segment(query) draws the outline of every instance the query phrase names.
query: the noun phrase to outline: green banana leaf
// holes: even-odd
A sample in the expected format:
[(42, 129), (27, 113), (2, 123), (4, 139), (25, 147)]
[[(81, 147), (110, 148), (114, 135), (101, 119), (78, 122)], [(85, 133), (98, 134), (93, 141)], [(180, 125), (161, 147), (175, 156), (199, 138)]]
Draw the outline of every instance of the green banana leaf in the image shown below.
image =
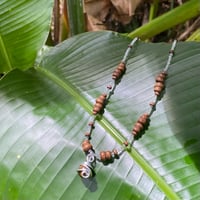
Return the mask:
[[(71, 38), (46, 52), (38, 66), (24, 72), (17, 69), (9, 73), (1, 79), (0, 90), (0, 104), (1, 108), (0, 123), (0, 200), (35, 200), (98, 199), (102, 200), (159, 199), (199, 199), (200, 177), (200, 122), (200, 108), (199, 104), (200, 94), (200, 43), (190, 42), (178, 42), (169, 72), (164, 96), (157, 106), (157, 110), (152, 114), (150, 127), (142, 137), (134, 143), (133, 147), (124, 153), (120, 159), (106, 166), (98, 162), (96, 169), (96, 175), (93, 179), (83, 180), (78, 176), (76, 170), (85, 160), (85, 156), (82, 150), (81, 146), (95, 99), (106, 90), (106, 86), (110, 83), (113, 71), (122, 58), (127, 47), (131, 40), (124, 36), (110, 32), (95, 32), (82, 34)], [(117, 88), (109, 103), (101, 120), (97, 122), (92, 139), (92, 143), (97, 153), (103, 150), (110, 150), (120, 147), (126, 137), (130, 136), (133, 125), (141, 114), (148, 112), (150, 108), (149, 103), (154, 100), (153, 88), (154, 78), (165, 66), (171, 44), (160, 43), (158, 44), (144, 43), (140, 41), (134, 45), (129, 57), (126, 73)]]
[(27, 69), (33, 65), (38, 52), (41, 48), (45, 42), (49, 33), (50, 22), (53, 5), (53, 0), (33, 0), (29, 1), (23, 0), (18, 1), (14, 0), (0, 0), (0, 72), (7, 72), (13, 69), (18, 68), (23, 69)]
[(83, 1), (81, 0), (76, 0), (70, 1), (72, 0), (66, 0), (67, 8), (68, 18), (70, 30), (70, 36), (74, 36), (74, 35), (82, 33), (86, 31), (85, 21), (85, 17), (83, 11)]

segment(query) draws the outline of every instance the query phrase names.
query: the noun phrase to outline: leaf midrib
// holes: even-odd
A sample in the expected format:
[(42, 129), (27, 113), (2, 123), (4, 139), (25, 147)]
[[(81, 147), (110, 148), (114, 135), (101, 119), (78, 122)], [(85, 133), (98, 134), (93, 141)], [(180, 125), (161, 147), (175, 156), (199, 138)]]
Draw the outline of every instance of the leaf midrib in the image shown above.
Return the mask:
[(11, 70), (12, 68), (12, 67), (8, 53), (6, 49), (6, 45), (5, 47), (4, 42), (2, 37), (0, 34), (0, 47), (2, 55), (2, 57), (4, 57), (6, 62), (6, 66), (4, 66), (6, 67), (2, 66), (4, 70), (5, 68), (5, 67), (9, 69), (7, 70)]
[[(176, 200), (180, 200), (180, 198), (173, 190), (157, 172), (149, 164), (136, 150), (134, 147), (130, 147), (126, 150), (132, 158), (154, 182), (161, 191), (170, 199)], [(66, 80), (64, 81), (62, 80), (50, 71), (42, 67), (39, 66), (35, 67), (35, 68), (37, 72), (42, 74), (43, 75), (48, 78), (63, 89), (74, 98), (76, 102), (77, 102), (90, 114), (91, 114), (92, 106), (81, 94), (71, 83)], [(110, 122), (105, 116), (102, 116), (101, 120), (97, 122), (106, 130), (107, 134), (108, 133), (121, 145), (124, 143), (125, 139), (122, 135)]]

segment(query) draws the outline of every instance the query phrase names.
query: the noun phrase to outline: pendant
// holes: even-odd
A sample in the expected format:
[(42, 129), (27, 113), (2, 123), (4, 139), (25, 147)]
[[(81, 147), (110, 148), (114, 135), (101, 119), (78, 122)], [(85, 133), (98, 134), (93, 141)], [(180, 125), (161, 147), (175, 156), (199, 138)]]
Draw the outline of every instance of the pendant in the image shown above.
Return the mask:
[(87, 162), (85, 162), (79, 166), (78, 170), (77, 171), (80, 177), (84, 179), (87, 179), (95, 176), (95, 173), (96, 175), (94, 168), (95, 170), (96, 164), (96, 156), (94, 151), (93, 150), (89, 150), (87, 154), (86, 161)]

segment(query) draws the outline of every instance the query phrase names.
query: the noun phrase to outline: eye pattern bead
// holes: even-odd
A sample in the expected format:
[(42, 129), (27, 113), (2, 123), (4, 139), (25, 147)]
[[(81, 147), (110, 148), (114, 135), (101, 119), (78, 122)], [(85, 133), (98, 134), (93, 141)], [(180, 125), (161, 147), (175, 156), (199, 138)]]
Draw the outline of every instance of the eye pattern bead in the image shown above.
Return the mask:
[(135, 139), (137, 139), (141, 137), (145, 132), (145, 130), (147, 130), (150, 123), (150, 119), (148, 114), (143, 114), (143, 116), (142, 114), (134, 125), (132, 132), (133, 136), (134, 134)]
[(116, 81), (120, 80), (124, 74), (126, 70), (126, 66), (124, 62), (121, 62), (117, 67), (112, 74), (112, 79)]
[(156, 82), (154, 86), (154, 92), (156, 96), (160, 96), (165, 87), (165, 81), (167, 77), (167, 72), (162, 72), (159, 74), (158, 75), (155, 80)]
[(93, 107), (93, 115), (102, 114), (104, 110), (106, 104), (106, 100), (107, 96), (106, 94), (101, 94), (96, 100), (96, 102)]

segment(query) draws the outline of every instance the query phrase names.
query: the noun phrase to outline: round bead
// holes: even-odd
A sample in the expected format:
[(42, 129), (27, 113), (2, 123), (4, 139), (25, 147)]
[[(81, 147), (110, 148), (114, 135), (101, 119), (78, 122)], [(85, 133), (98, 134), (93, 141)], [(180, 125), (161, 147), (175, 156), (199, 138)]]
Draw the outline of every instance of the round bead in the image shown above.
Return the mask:
[(113, 151), (112, 151), (114, 155), (114, 158), (118, 159), (119, 158), (119, 154), (117, 149), (113, 149)]
[(155, 95), (159, 96), (165, 87), (165, 80), (167, 76), (167, 72), (162, 72), (156, 76), (156, 79), (155, 77), (156, 82), (154, 86), (154, 91)]
[(143, 125), (141, 123), (137, 122), (137, 124), (136, 122), (133, 128), (133, 130), (135, 133), (139, 133), (143, 128)]
[(104, 94), (104, 93), (100, 95), (96, 100), (96, 102), (93, 107), (93, 115), (95, 115), (99, 113), (103, 110), (105, 106), (105, 102), (107, 95), (108, 94)]
[(89, 140), (84, 140), (82, 143), (82, 148), (84, 152), (87, 152), (93, 148), (92, 145)]
[(149, 115), (148, 114), (144, 114), (141, 116), (140, 117), (138, 120), (138, 122), (144, 125), (146, 125), (146, 124), (149, 120)]
[(112, 79), (114, 80), (118, 80), (122, 77), (125, 72), (126, 68), (125, 63), (121, 62), (121, 64), (120, 62), (114, 71), (112, 75)]
[(126, 68), (124, 63), (120, 63), (117, 68), (118, 69), (122, 71), (123, 72), (125, 72)]
[(129, 142), (127, 140), (122, 143), (127, 147), (129, 144)]
[(101, 151), (100, 154), (100, 158), (102, 162), (105, 162), (106, 160), (106, 155), (104, 151)]
[(97, 103), (103, 104), (105, 100), (104, 98), (97, 98), (96, 100), (96, 104)]
[(105, 152), (106, 160), (111, 160), (112, 159), (112, 155), (111, 151), (107, 151)]

